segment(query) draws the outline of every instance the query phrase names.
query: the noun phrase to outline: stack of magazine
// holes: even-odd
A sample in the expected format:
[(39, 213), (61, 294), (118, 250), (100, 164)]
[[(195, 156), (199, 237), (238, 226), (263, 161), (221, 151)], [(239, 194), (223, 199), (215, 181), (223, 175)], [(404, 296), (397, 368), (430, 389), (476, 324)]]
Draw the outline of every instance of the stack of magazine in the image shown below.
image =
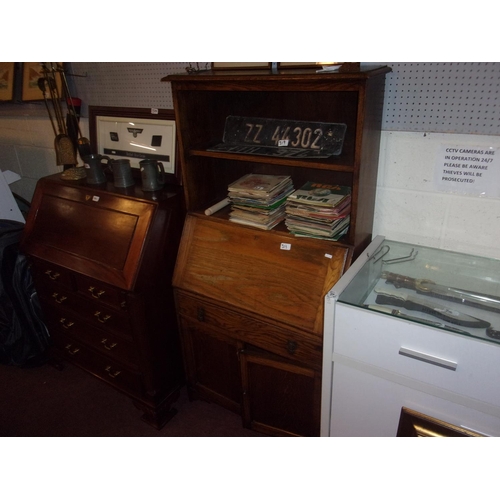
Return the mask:
[(257, 174), (248, 174), (239, 179), (228, 186), (228, 193), (231, 203), (230, 221), (267, 230), (271, 229), (285, 219), (285, 203), (288, 195), (292, 193), (294, 188), (290, 176), (284, 176)]
[(351, 189), (347, 186), (321, 184), (309, 181), (289, 196), (286, 205), (286, 225), (290, 232), (299, 237), (311, 237), (336, 241), (346, 234), (349, 228), (351, 205)]

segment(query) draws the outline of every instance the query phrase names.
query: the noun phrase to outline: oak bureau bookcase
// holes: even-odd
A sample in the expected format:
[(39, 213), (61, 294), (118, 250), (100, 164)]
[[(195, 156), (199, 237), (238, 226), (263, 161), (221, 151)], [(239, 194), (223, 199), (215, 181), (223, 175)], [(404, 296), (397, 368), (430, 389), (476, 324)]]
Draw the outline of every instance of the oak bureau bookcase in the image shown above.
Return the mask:
[[(170, 75), (162, 79), (172, 85), (187, 214), (173, 278), (173, 284), (189, 393), (191, 398), (197, 397), (212, 401), (241, 414), (243, 425), (267, 434), (319, 436), (323, 324), (323, 299), (330, 287), (340, 278), (351, 262), (371, 240), (385, 77), (391, 68), (379, 67), (326, 74), (307, 69), (294, 70), (210, 71), (194, 74)], [(308, 181), (349, 186), (352, 191), (351, 223), (348, 233), (338, 242), (293, 236), (283, 223), (268, 231), (237, 224), (229, 220), (230, 206), (207, 217), (204, 210), (228, 196), (228, 185), (248, 173), (291, 175), (296, 190)], [(270, 156), (216, 150), (222, 141), (228, 116), (346, 124), (342, 154), (325, 158)]]

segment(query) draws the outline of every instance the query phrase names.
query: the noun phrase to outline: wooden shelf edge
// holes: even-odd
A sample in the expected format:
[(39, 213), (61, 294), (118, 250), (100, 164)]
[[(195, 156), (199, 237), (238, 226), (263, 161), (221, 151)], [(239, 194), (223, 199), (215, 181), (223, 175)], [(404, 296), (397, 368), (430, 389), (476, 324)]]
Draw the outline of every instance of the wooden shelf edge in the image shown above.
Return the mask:
[(229, 153), (209, 151), (201, 149), (194, 149), (189, 151), (190, 156), (206, 157), (250, 162), (257, 163), (261, 163), (301, 167), (323, 169), (335, 171), (353, 173), (355, 170), (354, 166), (348, 165), (344, 162), (332, 163), (326, 159), (316, 159), (305, 158), (301, 159), (291, 158), (284, 158), (256, 155), (248, 155)]

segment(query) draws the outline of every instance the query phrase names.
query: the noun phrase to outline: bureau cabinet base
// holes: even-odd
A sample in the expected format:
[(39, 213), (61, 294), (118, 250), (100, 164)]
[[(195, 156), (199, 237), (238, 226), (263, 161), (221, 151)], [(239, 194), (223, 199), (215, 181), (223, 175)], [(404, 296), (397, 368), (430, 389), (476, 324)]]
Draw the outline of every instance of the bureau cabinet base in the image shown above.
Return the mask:
[(180, 394), (181, 384), (173, 388), (169, 394), (165, 395), (156, 394), (150, 398), (147, 396), (142, 398), (133, 394), (125, 388), (116, 385), (81, 364), (75, 359), (69, 359), (54, 348), (50, 353), (50, 357), (48, 362), (51, 366), (60, 371), (64, 370), (66, 363), (70, 363), (89, 374), (89, 376), (93, 376), (99, 379), (114, 389), (128, 396), (135, 407), (143, 412), (141, 419), (146, 423), (158, 430), (162, 429), (177, 413), (177, 410), (171, 406), (178, 400)]
[(177, 410), (171, 406), (179, 397), (180, 393), (178, 390), (174, 392), (164, 401), (158, 407), (151, 407), (138, 400), (133, 400), (133, 403), (136, 408), (144, 412), (142, 419), (145, 422), (158, 430), (162, 429), (177, 413)]
[(219, 405), (241, 416), (243, 427), (265, 434), (275, 436), (319, 436), (321, 374), (313, 369), (224, 335), (218, 331), (197, 326), (191, 321), (181, 318), (181, 334), (186, 362), (186, 369), (188, 380), (188, 395), (190, 400), (199, 399)]

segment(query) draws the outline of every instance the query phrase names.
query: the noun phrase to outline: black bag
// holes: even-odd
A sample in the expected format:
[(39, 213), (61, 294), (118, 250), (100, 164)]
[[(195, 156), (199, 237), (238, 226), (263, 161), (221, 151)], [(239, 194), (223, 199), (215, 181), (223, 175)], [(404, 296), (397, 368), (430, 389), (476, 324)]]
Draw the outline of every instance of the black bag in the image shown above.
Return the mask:
[(24, 227), (23, 223), (10, 220), (0, 219), (0, 364), (23, 366), (37, 366), (44, 363), (48, 360), (47, 353), (51, 343), (51, 339), (43, 319), (38, 298), (31, 275), (27, 259), (19, 250), (19, 244)]

